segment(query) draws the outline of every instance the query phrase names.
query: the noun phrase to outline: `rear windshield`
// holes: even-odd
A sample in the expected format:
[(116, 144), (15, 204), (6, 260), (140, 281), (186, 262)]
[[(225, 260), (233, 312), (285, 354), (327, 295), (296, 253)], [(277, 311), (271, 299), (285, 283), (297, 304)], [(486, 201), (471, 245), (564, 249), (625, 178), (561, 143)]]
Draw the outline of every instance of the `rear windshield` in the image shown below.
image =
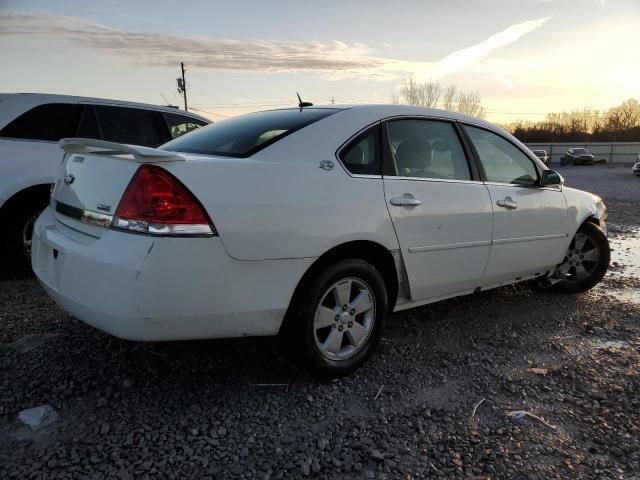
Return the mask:
[(247, 157), (290, 134), (317, 121), (341, 111), (337, 109), (310, 109), (291, 109), (267, 111), (248, 114), (204, 127), (173, 140), (160, 147), (162, 150), (233, 157)]

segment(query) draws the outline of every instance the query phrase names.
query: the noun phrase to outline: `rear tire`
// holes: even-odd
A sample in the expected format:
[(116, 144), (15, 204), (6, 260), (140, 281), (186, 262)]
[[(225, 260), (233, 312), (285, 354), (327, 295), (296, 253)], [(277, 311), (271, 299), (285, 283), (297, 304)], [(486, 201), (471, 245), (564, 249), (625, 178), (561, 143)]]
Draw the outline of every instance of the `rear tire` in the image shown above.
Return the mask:
[(345, 376), (354, 371), (366, 361), (375, 350), (380, 341), (388, 308), (388, 301), (386, 287), (382, 276), (374, 266), (363, 260), (357, 259), (350, 259), (341, 261), (327, 268), (312, 281), (293, 310), (292, 315), (282, 335), (285, 349), (315, 375), (326, 378)]
[(590, 289), (600, 282), (606, 273), (610, 262), (610, 248), (608, 240), (603, 231), (595, 224), (587, 222), (580, 227), (571, 243), (563, 261), (558, 268), (566, 270), (566, 275), (564, 279), (548, 288), (553, 291), (565, 293), (579, 293)]
[(35, 220), (46, 206), (46, 202), (44, 203), (33, 200), (20, 206), (16, 206), (6, 213), (7, 217), (5, 220), (6, 229), (0, 243), (2, 251), (1, 255), (4, 259), (3, 264), (7, 266), (7, 270), (2, 272), (4, 274), (12, 274), (18, 276), (32, 275), (30, 252), (31, 254), (31, 242)]

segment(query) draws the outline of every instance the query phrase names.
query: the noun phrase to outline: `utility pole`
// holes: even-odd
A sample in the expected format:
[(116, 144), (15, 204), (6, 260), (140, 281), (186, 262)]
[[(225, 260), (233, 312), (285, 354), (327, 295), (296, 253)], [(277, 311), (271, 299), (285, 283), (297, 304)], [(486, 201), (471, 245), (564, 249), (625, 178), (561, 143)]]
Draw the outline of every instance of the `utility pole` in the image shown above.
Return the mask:
[(177, 78), (177, 89), (178, 93), (182, 94), (184, 99), (184, 107), (185, 111), (188, 111), (187, 96), (187, 90), (185, 76), (185, 71), (184, 64), (185, 63), (181, 62), (181, 78)]

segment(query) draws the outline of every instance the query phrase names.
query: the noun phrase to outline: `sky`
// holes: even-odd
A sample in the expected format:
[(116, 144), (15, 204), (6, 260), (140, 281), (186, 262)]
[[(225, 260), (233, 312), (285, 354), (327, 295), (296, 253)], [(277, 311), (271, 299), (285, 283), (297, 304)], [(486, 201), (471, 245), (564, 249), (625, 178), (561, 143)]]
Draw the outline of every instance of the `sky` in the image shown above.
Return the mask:
[(316, 103), (388, 103), (406, 78), (452, 84), (466, 91), (479, 90), (490, 121), (505, 123), (521, 119), (542, 120), (546, 113), (585, 108), (606, 109), (630, 97), (640, 97), (640, 0), (369, 0), (313, 1), (275, 0), (193, 1), (184, 4), (162, 0), (55, 0), (0, 0), (0, 92), (45, 92), (119, 99), (158, 104), (183, 105), (175, 86), (181, 62), (185, 62), (189, 107), (215, 121), (251, 111), (295, 105), (298, 91), (304, 100)]

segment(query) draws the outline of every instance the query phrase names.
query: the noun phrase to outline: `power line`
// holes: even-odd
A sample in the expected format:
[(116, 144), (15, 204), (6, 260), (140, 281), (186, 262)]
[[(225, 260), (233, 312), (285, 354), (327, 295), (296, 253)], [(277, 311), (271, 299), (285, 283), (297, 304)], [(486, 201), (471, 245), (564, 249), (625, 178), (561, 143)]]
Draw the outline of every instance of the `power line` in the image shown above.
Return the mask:
[(199, 105), (214, 108), (235, 108), (254, 107), (277, 106), (294, 106), (292, 101), (279, 101), (255, 103), (202, 103)]
[(197, 108), (196, 108), (192, 106), (191, 109), (197, 112), (204, 113), (217, 116), (224, 118), (231, 118), (231, 116), (224, 115), (222, 114), (216, 113), (201, 109)]

